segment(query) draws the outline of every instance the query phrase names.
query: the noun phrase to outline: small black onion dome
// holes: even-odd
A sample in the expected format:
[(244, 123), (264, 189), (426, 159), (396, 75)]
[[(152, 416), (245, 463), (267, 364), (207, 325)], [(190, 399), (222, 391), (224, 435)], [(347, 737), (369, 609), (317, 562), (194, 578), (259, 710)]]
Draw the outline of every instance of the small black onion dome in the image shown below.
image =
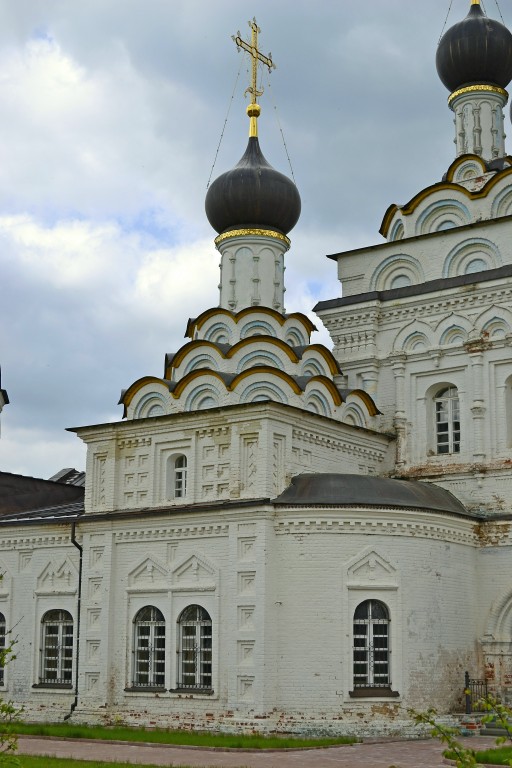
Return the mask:
[(464, 19), (453, 26), (443, 35), (438, 47), (436, 57), (436, 65), (439, 78), (451, 93), (469, 84), (491, 84), (505, 88), (512, 78), (512, 34), (504, 25), (495, 20), (488, 18), (484, 13), (479, 3), (471, 5), (469, 13)]
[(284, 234), (288, 233), (298, 221), (301, 210), (301, 200), (296, 186), (288, 177), (274, 169), (267, 161), (261, 151), (257, 137), (250, 137), (246, 151), (236, 166), (216, 179), (208, 189), (205, 202), (206, 215), (211, 225), (219, 234), (231, 229), (256, 227), (276, 230)]

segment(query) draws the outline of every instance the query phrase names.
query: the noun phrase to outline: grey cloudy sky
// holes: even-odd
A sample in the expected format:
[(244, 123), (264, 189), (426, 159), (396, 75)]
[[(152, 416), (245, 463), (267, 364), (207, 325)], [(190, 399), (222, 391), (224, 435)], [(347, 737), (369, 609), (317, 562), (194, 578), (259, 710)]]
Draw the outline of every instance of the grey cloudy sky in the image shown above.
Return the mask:
[[(316, 301), (340, 295), (334, 264), (324, 255), (381, 241), (378, 228), (389, 203), (406, 201), (422, 187), (439, 180), (454, 156), (452, 117), (435, 70), (435, 52), (450, 0), (358, 0), (215, 0), (0, 0), (0, 356), (2, 383), (12, 401), (1, 414), (0, 469), (46, 478), (64, 466), (85, 467), (83, 444), (64, 428), (120, 419), (119, 391), (143, 375), (162, 375), (164, 354), (181, 346), (187, 318), (218, 303), (218, 256), (204, 211), (205, 190), (228, 106), (232, 105), (214, 176), (233, 166), (246, 148), (247, 130), (243, 92), (248, 84), (247, 63), (230, 38), (238, 30), (248, 38), (247, 20), (257, 15), (262, 50), (272, 53), (277, 66), (261, 100), (260, 141), (267, 159), (281, 171), (289, 172), (276, 117), (276, 104), (303, 204), (301, 220), (291, 234), (292, 248), (287, 257), (287, 309), (309, 312)], [(470, 0), (453, 0), (449, 26), (466, 15)], [(500, 3), (507, 26), (512, 26), (510, 0)], [(487, 12), (498, 19), (496, 4), (486, 0)], [(233, 101), (231, 97), (241, 63), (241, 71)]]

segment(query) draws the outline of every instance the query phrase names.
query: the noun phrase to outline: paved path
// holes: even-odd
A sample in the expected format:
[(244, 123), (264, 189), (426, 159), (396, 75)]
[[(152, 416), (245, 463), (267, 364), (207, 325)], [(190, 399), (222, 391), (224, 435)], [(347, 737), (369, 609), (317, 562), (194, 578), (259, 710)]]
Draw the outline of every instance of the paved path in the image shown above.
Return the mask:
[[(94, 760), (131, 762), (136, 765), (191, 766), (198, 768), (391, 768), (439, 768), (443, 766), (442, 747), (436, 740), (396, 741), (360, 744), (323, 749), (271, 752), (251, 752), (208, 750), (197, 748), (125, 743), (117, 743), (20, 737), (19, 742), (19, 753)], [(494, 745), (495, 741), (492, 737), (475, 737), (463, 740), (468, 746), (482, 748)]]

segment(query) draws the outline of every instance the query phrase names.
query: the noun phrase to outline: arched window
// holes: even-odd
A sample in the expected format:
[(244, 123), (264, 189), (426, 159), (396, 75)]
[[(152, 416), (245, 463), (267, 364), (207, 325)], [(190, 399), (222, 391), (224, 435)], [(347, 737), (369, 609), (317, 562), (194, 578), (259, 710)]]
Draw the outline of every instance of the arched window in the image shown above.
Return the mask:
[(182, 611), (178, 620), (178, 689), (193, 689), (208, 692), (212, 691), (212, 621), (206, 610), (198, 605), (190, 605)]
[(138, 611), (134, 619), (134, 648), (133, 687), (157, 688), (163, 688), (165, 684), (165, 621), (162, 613), (155, 606), (147, 606)]
[(170, 457), (167, 461), (167, 496), (170, 500), (184, 498), (187, 492), (187, 456), (179, 454)]
[(438, 392), (434, 398), (435, 406), (436, 442), (437, 454), (460, 453), (460, 410), (458, 392), (455, 387), (448, 387)]
[[(5, 652), (6, 644), (6, 623), (5, 616), (0, 612), (0, 657)], [(4, 669), (4, 664), (3, 661), (0, 665), (0, 686), (3, 686), (5, 682)]]
[(382, 601), (368, 600), (358, 605), (354, 614), (353, 637), (354, 644), (353, 651), (353, 662), (354, 688), (390, 688), (389, 651), (389, 611)]
[(43, 615), (41, 625), (42, 634), (41, 643), (41, 663), (40, 684), (72, 686), (73, 636), (73, 618), (69, 612), (62, 610), (50, 610)]

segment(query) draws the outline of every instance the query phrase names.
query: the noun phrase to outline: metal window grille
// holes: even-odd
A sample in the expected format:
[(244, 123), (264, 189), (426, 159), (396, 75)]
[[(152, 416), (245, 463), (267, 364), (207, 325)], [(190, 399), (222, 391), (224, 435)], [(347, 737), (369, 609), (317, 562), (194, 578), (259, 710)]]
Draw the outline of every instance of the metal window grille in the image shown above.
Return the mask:
[(486, 699), (488, 695), (488, 684), (486, 679), (482, 679), (470, 678), (469, 672), (465, 671), (465, 682), (466, 714), (470, 714), (473, 712), (480, 712), (482, 709), (482, 700)]
[(389, 650), (389, 615), (386, 606), (379, 601), (368, 600), (360, 604), (355, 611), (354, 618), (353, 639), (354, 637), (353, 660), (354, 688), (371, 687), (390, 687)]
[(146, 606), (136, 614), (134, 621), (134, 650), (133, 685), (137, 687), (164, 687), (165, 683), (165, 621), (162, 613), (153, 606)]
[(178, 688), (202, 690), (212, 690), (212, 623), (209, 614), (201, 607), (197, 605), (190, 605), (182, 613), (178, 621)]
[(458, 392), (455, 387), (450, 387), (439, 392), (435, 399), (436, 421), (436, 438), (437, 454), (460, 453), (460, 407), (459, 403)]
[(42, 622), (41, 667), (40, 683), (47, 684), (71, 684), (72, 680), (73, 646), (73, 618), (67, 611), (59, 610), (51, 610), (44, 614)]
[(6, 647), (6, 623), (5, 616), (0, 612), (0, 685), (4, 685), (5, 680), (4, 671), (4, 659), (3, 655), (5, 651)]
[(177, 457), (174, 463), (174, 498), (181, 498), (186, 495), (187, 475), (187, 458), (182, 455)]

